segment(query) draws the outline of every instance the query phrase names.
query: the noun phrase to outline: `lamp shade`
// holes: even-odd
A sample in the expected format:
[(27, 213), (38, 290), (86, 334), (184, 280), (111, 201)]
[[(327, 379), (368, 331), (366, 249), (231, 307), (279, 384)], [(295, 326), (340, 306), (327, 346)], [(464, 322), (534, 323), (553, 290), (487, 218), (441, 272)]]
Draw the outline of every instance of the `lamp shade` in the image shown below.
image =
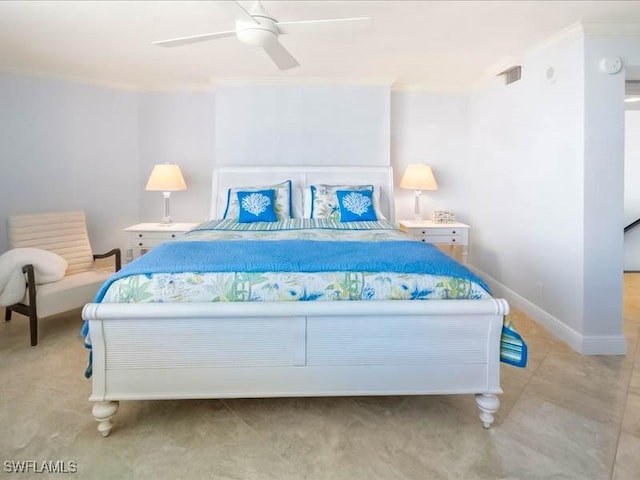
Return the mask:
[(153, 169), (146, 185), (145, 190), (154, 191), (178, 191), (186, 189), (186, 185), (179, 166), (175, 164), (156, 164)]
[(433, 174), (431, 167), (425, 165), (415, 164), (407, 167), (400, 183), (400, 187), (403, 188), (417, 190), (437, 190), (438, 187)]

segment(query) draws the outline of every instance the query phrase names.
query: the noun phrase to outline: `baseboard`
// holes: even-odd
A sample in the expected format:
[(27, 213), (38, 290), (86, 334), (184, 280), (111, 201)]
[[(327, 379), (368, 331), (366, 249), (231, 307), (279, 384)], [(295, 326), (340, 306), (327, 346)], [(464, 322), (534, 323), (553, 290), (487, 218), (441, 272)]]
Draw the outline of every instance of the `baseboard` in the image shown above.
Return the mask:
[(574, 350), (584, 355), (625, 355), (627, 350), (627, 342), (623, 334), (617, 335), (594, 335), (586, 336), (576, 331), (557, 318), (482, 271), (471, 265), (467, 265), (471, 269), (488, 283), (492, 291), (492, 296), (503, 298), (513, 307), (523, 312), (542, 326), (553, 335), (566, 343)]
[(585, 355), (626, 355), (627, 351), (627, 342), (624, 334), (618, 335), (595, 335), (583, 337), (581, 353)]

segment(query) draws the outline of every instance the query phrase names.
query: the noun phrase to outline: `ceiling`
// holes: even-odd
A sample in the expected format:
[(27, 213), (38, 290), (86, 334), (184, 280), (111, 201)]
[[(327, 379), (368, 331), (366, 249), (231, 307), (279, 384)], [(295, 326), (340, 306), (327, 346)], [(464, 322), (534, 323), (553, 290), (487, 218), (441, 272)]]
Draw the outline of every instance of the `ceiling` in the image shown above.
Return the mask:
[[(441, 91), (465, 91), (483, 76), (496, 73), (495, 66), (523, 53), (551, 35), (575, 23), (640, 23), (640, 1), (266, 1), (262, 6), (280, 21), (367, 16), (373, 18), (368, 26), (351, 33), (304, 33), (280, 36), (280, 42), (300, 61), (301, 67), (280, 72), (261, 49), (244, 44), (232, 37), (172, 48), (151, 45), (153, 41), (233, 29), (238, 7), (225, 1), (0, 1), (0, 70), (53, 76), (136, 90), (212, 90), (216, 84), (241, 81), (311, 81), (381, 83), (399, 88)], [(249, 9), (253, 2), (242, 0), (242, 5)]]

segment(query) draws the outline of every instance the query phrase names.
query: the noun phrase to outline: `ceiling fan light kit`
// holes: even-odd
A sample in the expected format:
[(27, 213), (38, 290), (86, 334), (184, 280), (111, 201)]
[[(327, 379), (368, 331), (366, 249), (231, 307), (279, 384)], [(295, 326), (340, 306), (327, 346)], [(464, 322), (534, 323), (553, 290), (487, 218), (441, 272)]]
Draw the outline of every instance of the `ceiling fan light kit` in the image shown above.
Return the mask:
[(236, 20), (236, 34), (238, 39), (242, 42), (251, 45), (263, 47), (267, 44), (277, 40), (277, 38), (280, 33), (276, 25), (276, 20), (268, 14), (260, 2), (256, 2), (250, 13), (252, 18), (249, 20), (243, 18)]
[(282, 22), (283, 28), (279, 28), (280, 23), (265, 10), (260, 1), (255, 2), (250, 11), (245, 9), (238, 1), (230, 2), (238, 7), (237, 12), (239, 16), (235, 23), (235, 30), (196, 35), (152, 42), (155, 45), (167, 47), (171, 47), (229, 37), (235, 35), (241, 42), (253, 46), (261, 47), (280, 70), (286, 70), (297, 67), (301, 64), (292, 56), (278, 40), (278, 35), (287, 34), (290, 27), (303, 27), (309, 25), (320, 26), (325, 29), (343, 25), (347, 25), (351, 22), (358, 22), (369, 21), (370, 17), (361, 17), (315, 20), (307, 20)]
[(242, 42), (251, 45), (262, 47), (269, 43), (276, 42), (279, 33), (273, 21), (269, 24), (266, 19), (263, 19), (263, 23), (259, 26), (253, 25), (242, 20), (236, 20), (236, 37)]

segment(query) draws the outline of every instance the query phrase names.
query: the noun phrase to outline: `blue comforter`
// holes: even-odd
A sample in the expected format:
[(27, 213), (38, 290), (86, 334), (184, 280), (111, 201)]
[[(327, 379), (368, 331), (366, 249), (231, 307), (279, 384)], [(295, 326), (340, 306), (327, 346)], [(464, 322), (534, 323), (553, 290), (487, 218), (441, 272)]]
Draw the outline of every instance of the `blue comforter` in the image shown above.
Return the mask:
[(473, 281), (489, 291), (488, 286), (468, 269), (440, 251), (431, 244), (419, 243), (412, 240), (375, 242), (345, 241), (294, 240), (272, 241), (234, 241), (181, 241), (164, 243), (125, 267), (110, 278), (101, 288), (96, 297), (96, 302), (100, 302), (111, 284), (119, 278), (142, 274), (192, 272), (200, 273), (211, 272), (328, 272), (339, 271), (413, 273), (447, 276)]

